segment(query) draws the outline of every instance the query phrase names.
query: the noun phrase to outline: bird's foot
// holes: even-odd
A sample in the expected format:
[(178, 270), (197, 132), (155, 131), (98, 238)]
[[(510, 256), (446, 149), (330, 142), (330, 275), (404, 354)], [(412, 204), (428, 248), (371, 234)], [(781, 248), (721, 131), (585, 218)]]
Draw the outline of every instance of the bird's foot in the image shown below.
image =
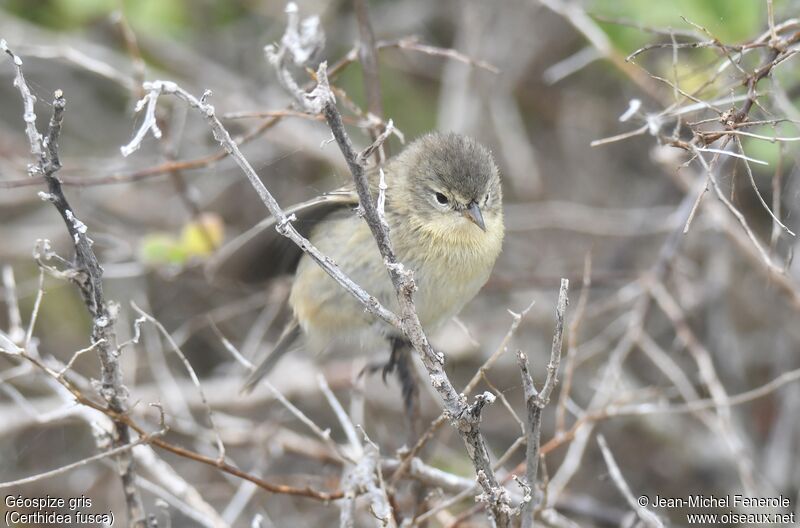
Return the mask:
[(366, 374), (372, 375), (379, 371), (381, 372), (381, 377), (384, 383), (387, 383), (387, 376), (397, 370), (398, 374), (401, 378), (401, 385), (403, 374), (399, 371), (403, 368), (402, 364), (405, 358), (403, 357), (404, 351), (402, 347), (392, 343), (392, 349), (388, 361), (378, 361), (367, 363), (358, 375), (360, 377)]
[(387, 383), (388, 374), (396, 373), (401, 388), (405, 411), (412, 423), (418, 420), (420, 412), (419, 405), (419, 382), (413, 370), (413, 359), (410, 346), (406, 341), (399, 338), (390, 338), (391, 352), (388, 361), (383, 362), (379, 361), (368, 363), (358, 375), (373, 374), (380, 371), (383, 382)]

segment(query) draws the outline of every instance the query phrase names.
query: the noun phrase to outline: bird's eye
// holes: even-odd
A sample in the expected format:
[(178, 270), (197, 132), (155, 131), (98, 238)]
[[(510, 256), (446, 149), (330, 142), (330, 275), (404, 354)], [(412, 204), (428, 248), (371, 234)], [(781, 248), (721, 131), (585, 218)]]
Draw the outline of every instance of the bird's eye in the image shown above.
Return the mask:
[(439, 204), (444, 205), (448, 204), (449, 200), (448, 199), (444, 194), (440, 192), (436, 192), (435, 195), (436, 199)]
[(484, 200), (484, 205), (488, 204), (488, 203), (490, 199), (491, 194), (492, 193), (488, 192), (487, 193)]

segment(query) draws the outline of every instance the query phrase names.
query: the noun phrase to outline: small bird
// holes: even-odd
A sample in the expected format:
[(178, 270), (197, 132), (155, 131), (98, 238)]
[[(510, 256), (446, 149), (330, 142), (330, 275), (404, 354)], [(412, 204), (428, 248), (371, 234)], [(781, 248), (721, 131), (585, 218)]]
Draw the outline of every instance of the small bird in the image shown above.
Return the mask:
[[(471, 138), (457, 134), (431, 133), (416, 140), (384, 165), (386, 189), (385, 215), (389, 228), (390, 239), (399, 262), (412, 271), (417, 287), (414, 298), (421, 324), (427, 332), (434, 330), (459, 312), (477, 293), (486, 282), (500, 253), (504, 234), (501, 181), (497, 167), (489, 150)], [(226, 247), (211, 263), (212, 274), (229, 265), (232, 257), (258, 240), (258, 260), (247, 259), (265, 276), (294, 271), (294, 277), (288, 299), (292, 317), (276, 345), (248, 378), (244, 390), (251, 390), (304, 335), (306, 347), (320, 351), (337, 339), (364, 344), (376, 335), (390, 340), (392, 355), (384, 370), (384, 376), (397, 365), (407, 405), (414, 389), (397, 355), (411, 348), (401, 332), (367, 313), (363, 306), (295, 245), (274, 230), (274, 219), (267, 219)], [(360, 286), (396, 313), (398, 305), (395, 292), (384, 263), (367, 223), (355, 213), (359, 198), (351, 185), (290, 208), (285, 213), (296, 215), (295, 227)], [(368, 172), (372, 195), (377, 198), (379, 178), (377, 169)]]

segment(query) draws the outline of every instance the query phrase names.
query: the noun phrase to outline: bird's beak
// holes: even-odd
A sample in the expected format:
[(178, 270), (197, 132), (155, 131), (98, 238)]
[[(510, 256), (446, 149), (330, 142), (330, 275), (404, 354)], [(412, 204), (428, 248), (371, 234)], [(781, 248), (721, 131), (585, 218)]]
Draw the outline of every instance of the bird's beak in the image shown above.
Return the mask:
[(473, 201), (470, 204), (467, 209), (463, 211), (463, 215), (472, 222), (480, 228), (481, 230), (486, 231), (486, 227), (480, 208), (477, 203)]

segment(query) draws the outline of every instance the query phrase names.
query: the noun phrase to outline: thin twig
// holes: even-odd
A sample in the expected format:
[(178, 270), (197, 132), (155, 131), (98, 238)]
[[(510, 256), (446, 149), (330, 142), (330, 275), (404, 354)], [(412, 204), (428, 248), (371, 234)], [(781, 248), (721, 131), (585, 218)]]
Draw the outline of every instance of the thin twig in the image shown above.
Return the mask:
[(85, 353), (95, 350), (99, 346), (105, 344), (105, 340), (101, 340), (94, 343), (88, 347), (86, 347), (75, 352), (67, 363), (58, 373), (58, 377), (63, 377), (72, 367), (74, 363), (79, 357)]
[(433, 349), (420, 323), (413, 300), (413, 293), (416, 289), (412, 273), (399, 262), (392, 247), (387, 227), (381, 221), (369, 185), (364, 165), (345, 130), (328, 83), (326, 62), (321, 63), (316, 73), (317, 86), (310, 92), (301, 91), (286, 67), (286, 57), (298, 55), (293, 49), (291, 35), (297, 31), (296, 5), (291, 1), (286, 8), (290, 18), (280, 49), (269, 45), (265, 50), (269, 63), (273, 65), (281, 83), (300, 105), (309, 111), (323, 113), (353, 177), (364, 217), (376, 242), (395, 290), (400, 311), (400, 328), (419, 355), (428, 372), (431, 383), (440, 395), (449, 418), (461, 435), (484, 490), (484, 496), (490, 505), (491, 517), (501, 527), (507, 526), (509, 521), (509, 511), (505, 501), (505, 494), (492, 469), (487, 448), (480, 430), (481, 409), (495, 398), (489, 393), (480, 394), (471, 405), (462, 398), (453, 386), (444, 370), (444, 356)]
[(633, 495), (618, 466), (616, 463), (603, 435), (597, 435), (597, 441), (608, 469), (613, 481), (630, 506), (645, 526), (656, 528), (663, 528), (663, 524), (659, 518), (652, 512), (644, 507), (639, 502)]
[[(508, 310), (512, 318), (510, 327), (493, 353), (487, 358), (462, 391), (465, 396), (469, 396), (495, 362), (508, 350), (508, 345), (524, 318), (535, 304), (535, 299), (519, 313)], [(434, 436), (447, 420), (447, 415), (443, 414), (433, 421), (414, 446), (405, 456), (401, 464), (390, 478), (390, 482), (394, 483), (403, 475), (411, 461)]]
[[(299, 234), (292, 224), (293, 218), (286, 215), (261, 180), (253, 168), (243, 155), (225, 128), (216, 116), (214, 107), (206, 102), (211, 92), (206, 92), (202, 98), (198, 99), (171, 81), (156, 81), (144, 84), (148, 94), (165, 94), (174, 95), (183, 100), (202, 114), (208, 122), (216, 139), (240, 167), (256, 191), (262, 201), (276, 220), (277, 231), (293, 241), (330, 275), (363, 304), (369, 312), (393, 326), (401, 328), (400, 318), (384, 307), (375, 297), (370, 295), (343, 273), (331, 260), (326, 257), (304, 237)], [(132, 141), (125, 150), (131, 152), (135, 150), (136, 141)], [(136, 134), (135, 139), (139, 138), (141, 134)]]
[(494, 74), (499, 74), (500, 70), (495, 66), (485, 61), (470, 57), (452, 49), (433, 46), (419, 43), (415, 37), (398, 40), (398, 47), (402, 49), (412, 50), (435, 56), (440, 56), (462, 62), (469, 65), (483, 69)]
[(591, 251), (585, 257), (581, 289), (574, 315), (567, 329), (567, 353), (564, 377), (556, 411), (556, 428), (557, 434), (564, 431), (565, 425), (566, 404), (571, 390), (578, 345), (578, 338), (580, 325), (583, 320), (585, 310), (588, 302), (589, 292), (591, 288), (592, 266)]
[[(318, 491), (307, 486), (302, 488), (269, 482), (255, 475), (245, 472), (234, 466), (216, 458), (209, 457), (170, 443), (158, 437), (150, 436), (149, 441), (152, 445), (176, 455), (220, 470), (236, 477), (250, 482), (271, 493), (289, 495), (309, 498), (325, 502), (342, 498), (343, 494), (341, 491), (328, 492)], [(19, 355), (52, 378), (69, 392), (78, 404), (102, 413), (115, 421), (123, 424), (143, 437), (149, 434), (146, 430), (133, 420), (129, 413), (119, 413), (110, 407), (102, 404), (86, 396), (64, 377), (59, 378), (55, 372), (50, 369), (38, 359), (23, 352)]]
[[(550, 358), (547, 368), (546, 380), (540, 392), (536, 391), (530, 372), (527, 356), (520, 351), (517, 352), (518, 364), (520, 368), (527, 411), (526, 428), (527, 443), (526, 452), (526, 485), (533, 490), (536, 484), (540, 452), (541, 424), (542, 411), (549, 402), (550, 395), (557, 382), (558, 367), (560, 363), (565, 314), (568, 301), (568, 294), (569, 280), (561, 279), (556, 312), (556, 327), (554, 332)], [(522, 507), (522, 528), (532, 528), (535, 501), (532, 499)]]
[[(91, 342), (95, 343), (101, 367), (100, 394), (115, 413), (122, 415), (127, 412), (127, 392), (123, 385), (118, 349), (113, 348), (117, 338), (113, 327), (115, 315), (106, 302), (103, 292), (103, 271), (92, 248), (92, 242), (87, 235), (88, 227), (78, 219), (63, 193), (61, 183), (55, 174), (61, 167), (58, 144), (60, 137), (66, 102), (61, 90), (55, 90), (53, 105), (53, 112), (44, 138), (37, 130), (34, 109), (36, 99), (31, 93), (22, 73), (22, 60), (11, 51), (4, 40), (0, 40), (0, 48), (11, 57), (16, 73), (14, 84), (22, 96), (24, 109), (23, 117), (34, 163), (30, 165), (31, 175), (43, 176), (48, 185), (47, 200), (51, 202), (62, 217), (74, 246), (75, 254), (73, 262), (67, 263), (68, 271), (65, 275), (78, 287), (86, 307), (92, 318)], [(136, 528), (143, 528), (149, 524), (140, 495), (136, 487), (133, 461), (128, 451), (122, 451), (117, 456), (118, 468), (126, 501), (129, 523)], [(117, 447), (130, 444), (132, 440), (128, 426), (117, 419), (114, 423), (115, 432), (113, 446)]]
[(744, 155), (743, 146), (739, 137), (734, 137), (734, 140), (741, 154), (748, 177), (752, 187), (760, 202), (763, 207), (772, 218), (775, 224), (791, 236), (795, 236), (795, 233), (782, 223), (766, 202), (760, 192), (754, 178), (753, 172), (748, 162), (751, 159)]
[[(359, 59), (363, 72), (363, 82), (366, 96), (368, 112), (380, 120), (383, 118), (383, 109), (375, 35), (369, 17), (368, 9), (366, 0), (354, 0), (354, 7), (359, 33)], [(380, 125), (370, 130), (374, 142), (382, 132)], [(383, 162), (383, 157), (379, 149), (375, 153), (377, 165)]]
[(791, 371), (785, 372), (761, 386), (732, 396), (728, 396), (722, 401), (712, 398), (691, 400), (683, 404), (639, 404), (615, 406), (610, 406), (607, 411), (609, 416), (619, 416), (653, 414), (671, 414), (694, 413), (699, 411), (719, 409), (721, 407), (731, 407), (748, 403), (766, 396), (789, 384), (800, 381), (800, 368)]
[(320, 373), (317, 377), (317, 381), (323, 394), (337, 417), (341, 426), (344, 431), (353, 450), (353, 458), (360, 459), (363, 455), (363, 447), (356, 431), (355, 426), (350, 419), (341, 404), (331, 390), (324, 376)]
[(145, 312), (137, 306), (135, 302), (131, 301), (131, 306), (137, 313), (155, 326), (168, 342), (185, 367), (202, 400), (210, 424), (214, 433), (218, 452), (218, 460), (221, 462), (225, 460), (226, 452), (219, 430), (213, 418), (213, 412), (210, 406), (203, 390), (199, 379), (190, 363), (181, 349), (163, 325), (151, 315)]
[(14, 488), (43, 480), (69, 472), (74, 469), (84, 466), (90, 463), (127, 452), (137, 446), (151, 442), (153, 439), (162, 435), (167, 431), (163, 430), (147, 435), (141, 436), (134, 442), (119, 446), (73, 463), (68, 464), (52, 470), (18, 480), (5, 482), (0, 482), (0, 489), (7, 488)]
[(44, 292), (44, 269), (40, 268), (39, 273), (37, 293), (27, 329), (25, 335), (25, 339), (23, 347), (26, 351), (29, 349), (31, 341), (33, 337), (33, 333), (38, 316)]
[[(27, 341), (27, 334), (22, 325), (22, 318), (20, 310), (13, 267), (9, 264), (4, 264), (2, 271), (2, 277), (4, 292), (4, 299), (7, 307), (9, 328), (8, 334), (11, 342), (16, 345)], [(32, 328), (32, 324), (28, 326)]]

